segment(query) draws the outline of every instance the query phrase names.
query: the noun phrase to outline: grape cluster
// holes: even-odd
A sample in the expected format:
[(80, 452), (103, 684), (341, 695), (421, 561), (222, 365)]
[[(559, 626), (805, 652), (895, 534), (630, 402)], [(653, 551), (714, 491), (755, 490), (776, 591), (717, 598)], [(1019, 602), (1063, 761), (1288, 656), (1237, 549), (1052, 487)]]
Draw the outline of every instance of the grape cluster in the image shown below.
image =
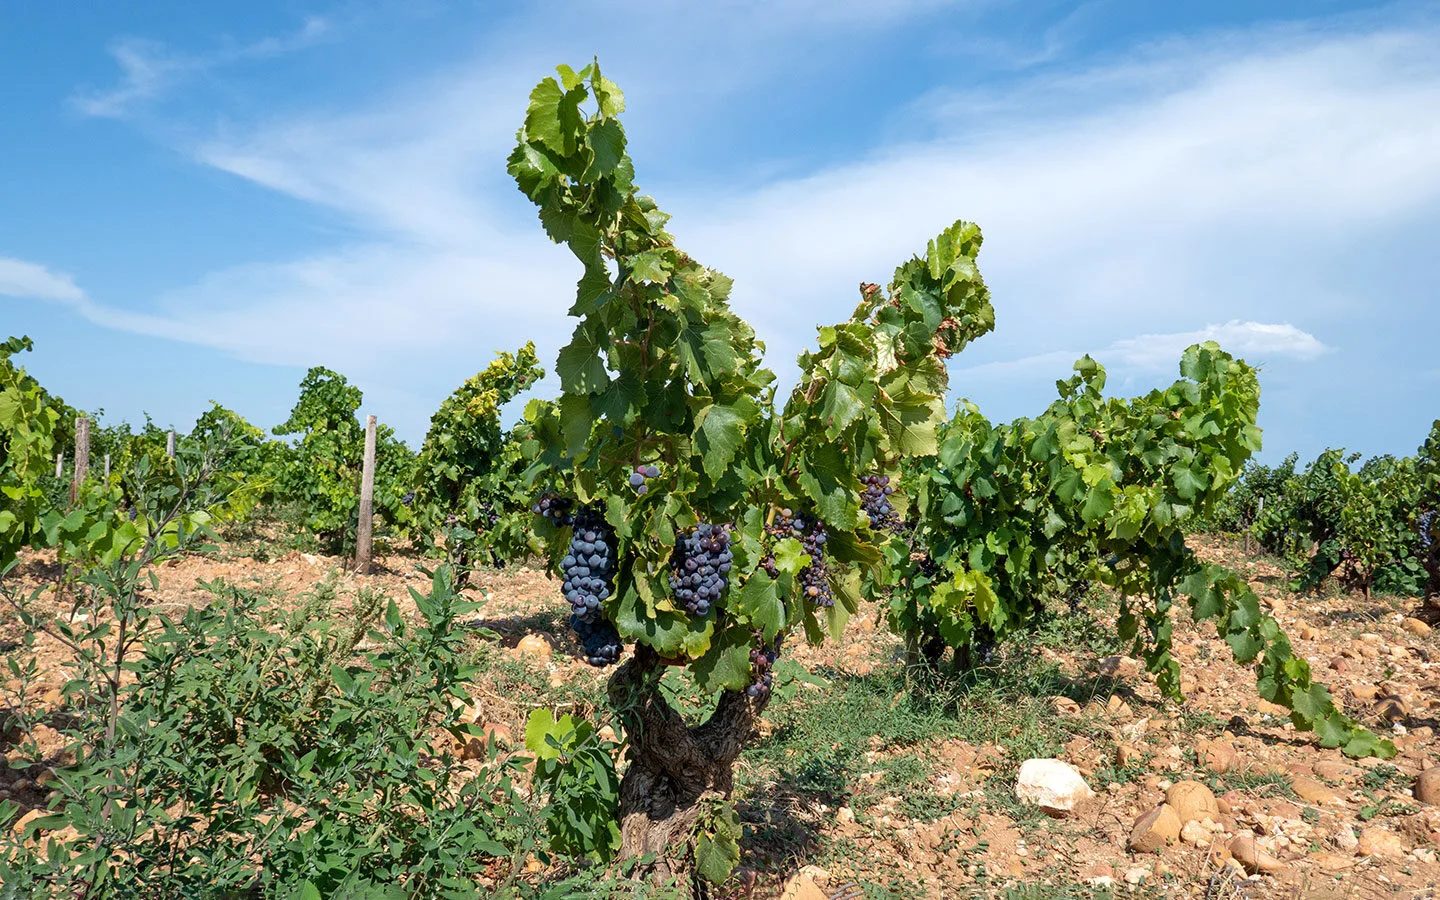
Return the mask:
[(622, 647), (620, 636), (614, 625), (602, 614), (601, 603), (613, 593), (616, 564), (615, 533), (596, 508), (583, 508), (572, 516), (567, 512), (568, 502), (556, 514), (570, 521), (572, 530), (568, 552), (561, 562), (562, 593), (573, 609), (569, 621), (584, 646), (586, 661), (595, 666), (606, 666), (618, 661)]
[(890, 483), (889, 475), (866, 475), (860, 479), (865, 488), (861, 495), (861, 505), (869, 520), (870, 528), (877, 529), (898, 530), (899, 520), (889, 498), (895, 489)]
[(1426, 510), (1420, 514), (1417, 521), (1419, 536), (1419, 547), (1422, 552), (1428, 552), (1435, 542), (1437, 531), (1436, 526), (1437, 510)]
[(779, 655), (780, 637), (777, 636), (774, 643), (768, 646), (763, 645), (755, 647), (750, 654), (752, 669), (752, 682), (746, 689), (746, 695), (754, 699), (761, 699), (769, 696), (773, 687), (773, 674), (772, 669)]
[(678, 538), (671, 558), (669, 583), (672, 594), (690, 614), (704, 617), (723, 594), (727, 585), (727, 576), (732, 566), (731, 534), (728, 527), (702, 523), (688, 533)]
[(583, 618), (578, 615), (571, 615), (570, 624), (577, 634), (582, 644), (586, 661), (593, 666), (602, 667), (614, 664), (619, 659), (623, 646), (618, 630), (610, 621), (602, 616), (597, 616), (592, 620)]
[[(825, 524), (817, 519), (809, 520), (787, 508), (782, 509), (768, 528), (769, 533), (777, 539), (792, 537), (799, 540), (811, 559), (810, 565), (804, 568), (798, 575), (802, 595), (820, 607), (833, 607), (834, 599), (829, 580), (829, 567), (824, 555), (824, 546), (827, 540)], [(762, 566), (773, 579), (778, 571), (773, 555), (769, 555), (762, 560)]]
[(532, 507), (532, 512), (548, 519), (559, 528), (571, 525), (575, 519), (569, 511), (574, 502), (570, 499), (553, 494), (547, 493), (541, 495)]
[(600, 618), (600, 603), (612, 594), (615, 571), (614, 532), (598, 512), (592, 509), (583, 509), (573, 517), (573, 527), (568, 552), (561, 562), (562, 592), (572, 606), (574, 615), (589, 622)]
[(493, 529), (498, 523), (500, 519), (499, 513), (496, 511), (491, 503), (483, 500), (480, 504), (482, 527), (489, 529)]
[(406, 507), (410, 507), (414, 501), (416, 493), (413, 489), (402, 496), (401, 501), (402, 506)]
[(637, 495), (642, 495), (648, 492), (648, 487), (646, 483), (647, 479), (658, 477), (659, 473), (659, 467), (652, 465), (636, 465), (629, 477), (629, 483), (636, 491)]

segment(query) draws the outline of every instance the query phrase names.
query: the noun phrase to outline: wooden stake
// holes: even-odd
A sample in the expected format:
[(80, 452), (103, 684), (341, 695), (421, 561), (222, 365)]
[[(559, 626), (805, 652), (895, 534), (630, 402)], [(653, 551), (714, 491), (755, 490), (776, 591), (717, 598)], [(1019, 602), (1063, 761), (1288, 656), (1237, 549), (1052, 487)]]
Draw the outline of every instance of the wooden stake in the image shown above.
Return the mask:
[(175, 454), (175, 449), (176, 437), (175, 432), (173, 429), (168, 432), (167, 439), (167, 457), (174, 460)]
[(63, 451), (57, 453), (56, 458), (55, 476), (57, 479), (63, 477)]
[(357, 545), (356, 568), (359, 574), (370, 575), (373, 538), (373, 499), (375, 464), (377, 418), (373, 415), (368, 415), (366, 426), (358, 525), (357, 532)]
[(90, 461), (90, 423), (88, 417), (81, 416), (76, 418), (75, 427), (75, 460), (71, 490), (71, 503), (76, 502), (82, 485), (87, 478)]
[(107, 482), (111, 473), (111, 454), (104, 454), (104, 472)]

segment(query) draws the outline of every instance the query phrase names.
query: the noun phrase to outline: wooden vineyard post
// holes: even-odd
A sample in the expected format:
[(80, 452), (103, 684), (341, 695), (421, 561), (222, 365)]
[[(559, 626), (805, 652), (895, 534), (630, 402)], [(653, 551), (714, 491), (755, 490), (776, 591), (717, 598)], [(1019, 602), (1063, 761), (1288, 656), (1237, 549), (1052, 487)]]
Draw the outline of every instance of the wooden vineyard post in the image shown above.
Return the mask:
[(57, 479), (63, 477), (63, 451), (57, 453), (56, 457), (55, 476)]
[(111, 454), (104, 454), (104, 475), (107, 482), (111, 473)]
[(76, 418), (75, 427), (75, 452), (71, 491), (71, 500), (72, 504), (77, 501), (81, 488), (88, 475), (90, 459), (90, 423), (88, 417), (82, 416)]
[(357, 532), (356, 567), (359, 574), (370, 575), (373, 538), (373, 499), (376, 449), (376, 416), (368, 415), (366, 426), (358, 525)]
[(174, 459), (175, 455), (175, 449), (176, 437), (175, 432), (173, 429), (168, 432), (166, 453), (168, 458)]

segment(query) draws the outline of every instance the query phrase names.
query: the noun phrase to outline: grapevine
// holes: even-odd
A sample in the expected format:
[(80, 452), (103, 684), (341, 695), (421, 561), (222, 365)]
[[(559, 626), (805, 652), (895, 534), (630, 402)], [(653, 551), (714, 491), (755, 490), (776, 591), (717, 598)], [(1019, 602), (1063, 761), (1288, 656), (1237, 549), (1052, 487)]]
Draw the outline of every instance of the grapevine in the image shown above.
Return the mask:
[[(611, 675), (609, 696), (626, 730), (631, 763), (621, 787), (622, 855), (654, 857), (657, 874), (686, 869), (684, 847), (735, 841), (733, 833), (690, 834), (712, 817), (689, 801), (651, 810), (651, 795), (688, 798), (729, 794), (730, 769), (770, 696), (768, 670), (756, 673), (751, 651), (797, 629), (816, 643), (839, 633), (860, 605), (862, 579), (885, 561), (861, 504), (860, 473), (934, 451), (948, 379), (944, 359), (993, 327), (993, 310), (974, 261), (982, 240), (977, 226), (958, 221), (897, 270), (888, 288), (866, 284), (850, 318), (819, 330), (816, 347), (801, 355), (799, 383), (780, 404), (754, 332), (729, 306), (731, 280), (679, 250), (655, 201), (639, 193), (620, 118), (624, 95), (592, 65), (578, 71), (562, 66), (533, 90), (509, 169), (521, 191), (536, 204), (545, 233), (571, 250), (583, 268), (572, 308), (575, 332), (556, 360), (561, 396), (526, 405), (523, 482), (544, 485), (555, 495), (535, 502), (537, 539), (560, 577), (575, 615), (598, 629), (609, 623), (634, 652)], [(686, 724), (659, 690), (660, 671), (677, 665), (716, 700), (708, 720)], [(604, 592), (588, 559), (564, 529), (578, 509), (607, 522)], [(593, 659), (608, 660), (617, 644), (606, 634)], [(707, 867), (704, 876), (718, 881), (725, 872)]]

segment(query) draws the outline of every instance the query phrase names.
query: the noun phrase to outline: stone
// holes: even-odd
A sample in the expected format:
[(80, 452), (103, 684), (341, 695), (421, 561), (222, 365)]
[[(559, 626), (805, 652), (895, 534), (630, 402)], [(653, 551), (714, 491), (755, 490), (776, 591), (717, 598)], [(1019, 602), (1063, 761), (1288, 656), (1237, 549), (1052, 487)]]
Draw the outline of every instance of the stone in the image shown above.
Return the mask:
[(1184, 842), (1200, 847), (1207, 847), (1211, 841), (1211, 831), (1199, 821), (1191, 821), (1184, 824), (1181, 830), (1180, 837)]
[(1361, 770), (1345, 763), (1331, 760), (1323, 760), (1314, 764), (1313, 771), (1317, 776), (1327, 781), (1336, 782), (1342, 782), (1351, 780), (1358, 776)]
[(44, 810), (38, 809), (32, 809), (19, 818), (12, 826), (11, 831), (17, 836), (21, 835), (29, 824), (33, 821), (42, 817), (46, 814)]
[(1305, 776), (1293, 776), (1291, 780), (1292, 789), (1304, 802), (1316, 805), (1338, 804), (1342, 802), (1341, 797), (1319, 780)]
[(1030, 759), (1021, 764), (1016, 787), (1016, 795), (1020, 801), (1038, 806), (1048, 814), (1059, 816), (1067, 815), (1082, 801), (1094, 796), (1093, 792), (1076, 769), (1058, 759)]
[(1227, 847), (1235, 861), (1249, 874), (1271, 874), (1285, 869), (1285, 864), (1279, 859), (1261, 848), (1256, 842), (1254, 835), (1249, 833), (1243, 833), (1229, 840)]
[(1132, 764), (1139, 764), (1141, 760), (1141, 752), (1136, 748), (1127, 744), (1121, 744), (1116, 747), (1114, 758), (1116, 766), (1123, 768)]
[(1133, 886), (1137, 886), (1141, 884), (1146, 880), (1150, 873), (1148, 869), (1141, 867), (1132, 867), (1126, 871), (1124, 878), (1125, 882)]
[(490, 722), (482, 726), (486, 740), (493, 740), (503, 747), (509, 747), (514, 745), (515, 741), (512, 730), (506, 724)]
[(516, 651), (519, 656), (531, 656), (541, 659), (547, 659), (551, 656), (553, 651), (548, 641), (538, 635), (527, 635), (519, 641), (516, 647)]
[(1219, 775), (1233, 770), (1238, 762), (1238, 754), (1233, 744), (1226, 740), (1220, 739), (1201, 741), (1197, 747), (1200, 760), (1207, 768)]
[(1166, 803), (1173, 807), (1182, 824), (1207, 818), (1219, 819), (1219, 809), (1215, 797), (1208, 787), (1196, 781), (1180, 781), (1171, 786), (1167, 792)]
[(1342, 850), (1352, 854), (1358, 849), (1358, 840), (1352, 828), (1348, 825), (1344, 825), (1338, 829), (1331, 837), (1332, 844)]
[(1173, 808), (1166, 804), (1161, 804), (1143, 815), (1134, 823), (1128, 844), (1131, 850), (1141, 853), (1155, 852), (1178, 839), (1182, 828), (1182, 824)]
[(1410, 850), (1408, 843), (1399, 835), (1379, 827), (1373, 826), (1364, 829), (1359, 838), (1357, 848), (1359, 855), (1397, 858), (1405, 856)]
[(1355, 862), (1354, 858), (1336, 854), (1319, 851), (1311, 854), (1306, 858), (1309, 862), (1324, 871), (1331, 874), (1343, 871), (1354, 866)]
[(1408, 704), (1401, 697), (1392, 695), (1383, 698), (1376, 704), (1375, 711), (1380, 717), (1393, 722), (1405, 719), (1409, 714)]
[(1101, 674), (1109, 677), (1130, 678), (1138, 677), (1143, 669), (1139, 660), (1126, 656), (1111, 656), (1103, 659), (1099, 662), (1098, 669)]
[(1432, 806), (1440, 806), (1440, 767), (1432, 767), (1424, 770), (1417, 776), (1413, 791), (1415, 799), (1422, 803)]
[(1370, 701), (1376, 699), (1379, 695), (1379, 688), (1373, 685), (1361, 682), (1353, 684), (1349, 687), (1349, 692), (1355, 699), (1363, 701)]
[(828, 872), (815, 866), (807, 866), (801, 870), (787, 882), (781, 896), (782, 900), (828, 900), (828, 894), (821, 886), (821, 882), (828, 880)]
[(1053, 712), (1057, 715), (1065, 717), (1078, 716), (1081, 712), (1081, 707), (1077, 702), (1070, 698), (1062, 696), (1050, 697), (1050, 704)]
[(1432, 629), (1431, 626), (1422, 620), (1412, 617), (1407, 617), (1401, 621), (1402, 628), (1409, 633), (1416, 635), (1424, 635), (1430, 633)]

